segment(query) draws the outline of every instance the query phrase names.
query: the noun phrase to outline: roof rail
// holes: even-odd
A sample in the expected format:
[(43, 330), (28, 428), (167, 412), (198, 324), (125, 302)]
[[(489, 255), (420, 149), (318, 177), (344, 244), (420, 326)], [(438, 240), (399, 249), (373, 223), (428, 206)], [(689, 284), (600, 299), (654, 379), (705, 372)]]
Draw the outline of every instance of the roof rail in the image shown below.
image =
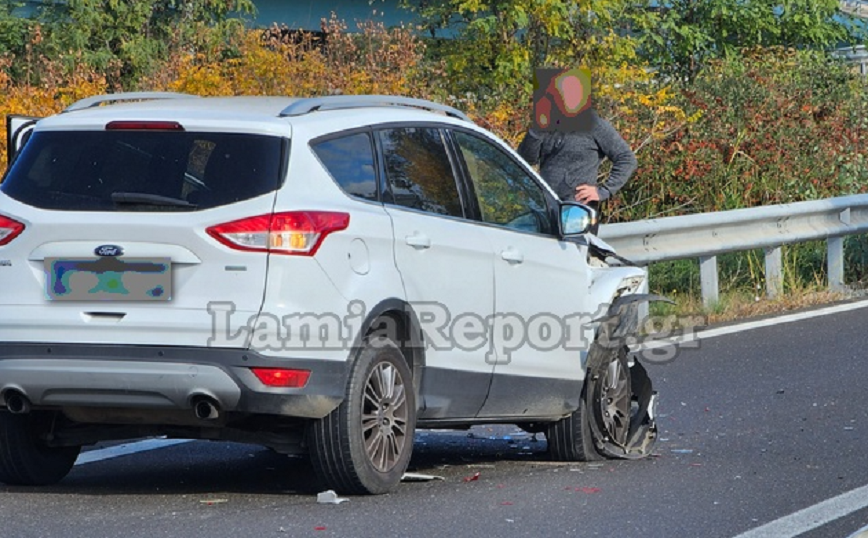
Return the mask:
[(125, 92), (112, 94), (94, 96), (80, 100), (67, 107), (63, 112), (70, 112), (89, 108), (97, 106), (103, 103), (123, 101), (146, 100), (171, 99), (194, 98), (198, 98), (198, 96), (189, 94), (169, 92)]
[(398, 106), (411, 107), (436, 112), (441, 112), (453, 117), (472, 123), (471, 119), (464, 113), (454, 108), (427, 100), (397, 96), (379, 95), (338, 95), (299, 99), (288, 106), (280, 113), (280, 117), (298, 116), (319, 110), (328, 110), (370, 107), (389, 107)]

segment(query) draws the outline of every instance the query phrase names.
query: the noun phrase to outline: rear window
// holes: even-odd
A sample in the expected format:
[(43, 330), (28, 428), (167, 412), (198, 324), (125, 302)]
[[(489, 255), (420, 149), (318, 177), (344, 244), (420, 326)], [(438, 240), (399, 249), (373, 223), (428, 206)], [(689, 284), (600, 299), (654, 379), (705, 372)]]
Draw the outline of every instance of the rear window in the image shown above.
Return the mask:
[(139, 131), (47, 131), (34, 133), (0, 185), (0, 191), (21, 202), (42, 209), (84, 211), (196, 211), (243, 201), (276, 190), (279, 186), (284, 143), (280, 137), (247, 134)]

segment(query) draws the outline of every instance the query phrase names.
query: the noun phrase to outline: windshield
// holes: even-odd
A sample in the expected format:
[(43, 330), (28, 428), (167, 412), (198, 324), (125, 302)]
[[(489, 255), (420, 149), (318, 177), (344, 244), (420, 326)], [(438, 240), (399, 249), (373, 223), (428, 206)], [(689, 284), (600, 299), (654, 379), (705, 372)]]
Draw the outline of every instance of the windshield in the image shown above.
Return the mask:
[(83, 211), (194, 211), (225, 205), (252, 198), (275, 190), (279, 187), (283, 144), (281, 138), (261, 135), (154, 131), (36, 131), (13, 164), (0, 187), (0, 191), (21, 202), (44, 209)]

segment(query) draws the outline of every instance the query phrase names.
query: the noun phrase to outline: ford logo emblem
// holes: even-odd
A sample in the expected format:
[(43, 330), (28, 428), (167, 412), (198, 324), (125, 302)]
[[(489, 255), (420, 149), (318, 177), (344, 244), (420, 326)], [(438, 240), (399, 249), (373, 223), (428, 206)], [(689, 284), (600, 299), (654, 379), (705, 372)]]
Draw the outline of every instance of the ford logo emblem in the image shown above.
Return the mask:
[(112, 245), (103, 245), (96, 248), (94, 252), (97, 256), (104, 257), (114, 257), (123, 255), (123, 250), (120, 246)]

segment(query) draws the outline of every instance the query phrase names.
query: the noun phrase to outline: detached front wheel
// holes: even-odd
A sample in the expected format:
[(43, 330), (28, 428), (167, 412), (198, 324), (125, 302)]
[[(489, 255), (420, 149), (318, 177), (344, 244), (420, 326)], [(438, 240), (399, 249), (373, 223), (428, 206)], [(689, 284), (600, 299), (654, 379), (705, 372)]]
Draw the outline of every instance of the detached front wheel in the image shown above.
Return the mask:
[(352, 367), (344, 402), (327, 417), (311, 422), (308, 436), (312, 463), (318, 475), (327, 487), (346, 494), (380, 494), (388, 492), (398, 485), (410, 461), (415, 433), (416, 405), (411, 372), (399, 348), (390, 339), (378, 338), (366, 343)]
[(578, 410), (548, 427), (547, 437), (550, 456), (556, 461), (594, 461), (606, 457), (632, 459), (642, 458), (650, 454), (657, 437), (656, 425), (653, 418), (654, 394), (644, 368), (637, 362), (631, 367), (627, 359), (626, 349), (607, 350), (598, 347), (591, 362)]

